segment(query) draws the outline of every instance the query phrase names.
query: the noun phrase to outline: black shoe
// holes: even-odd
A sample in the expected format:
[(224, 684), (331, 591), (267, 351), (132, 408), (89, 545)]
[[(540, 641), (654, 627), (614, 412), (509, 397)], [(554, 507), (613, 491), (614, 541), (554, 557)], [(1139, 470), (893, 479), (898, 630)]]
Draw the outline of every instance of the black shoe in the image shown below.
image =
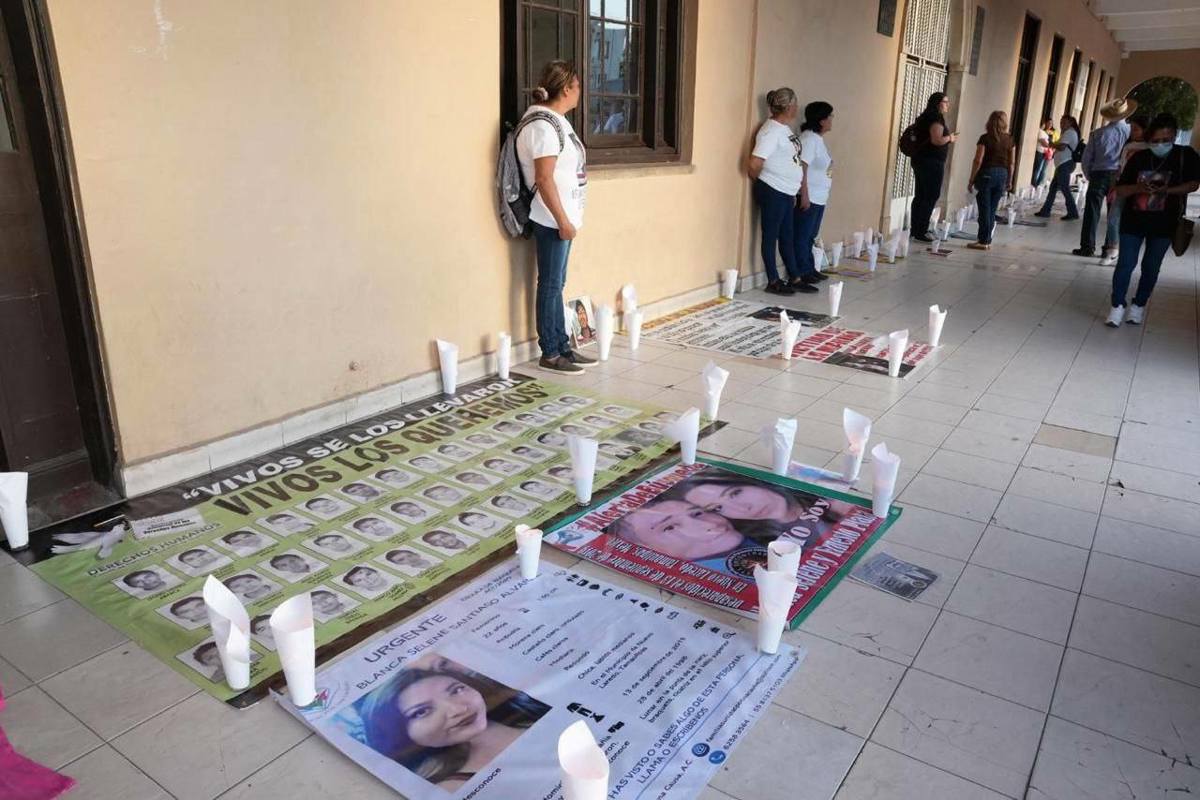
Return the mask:
[(794, 294), (796, 290), (779, 280), (771, 282), (763, 289), (766, 293), (789, 296)]
[(1042, 213), (1044, 212), (1039, 211), (1034, 214), (1035, 217), (1044, 218), (1049, 218), (1053, 215), (1049, 212)]
[(1084, 248), (1080, 247), (1072, 250), (1072, 255), (1091, 258), (1096, 256), (1094, 250)]
[(927, 234), (922, 234), (920, 235), (912, 235), (910, 239), (927, 243), (931, 243), (935, 240)]
[(802, 276), (801, 281), (807, 284), (814, 284), (822, 282), (829, 279), (829, 277), (819, 272), (814, 273)]
[(575, 350), (569, 350), (562, 354), (562, 358), (566, 359), (573, 364), (585, 367), (597, 364), (598, 360), (587, 356)]
[(1064, 221), (1071, 221), (1080, 219), (1080, 216), (1076, 214), (1077, 215), (1067, 215), (1060, 218)]
[(565, 376), (574, 376), (584, 374), (584, 369), (562, 356), (556, 356), (552, 358), (543, 357), (539, 360), (538, 367), (541, 370)]
[(815, 284), (800, 282), (802, 283), (793, 284), (792, 287), (793, 291), (799, 293), (817, 293), (819, 290)]

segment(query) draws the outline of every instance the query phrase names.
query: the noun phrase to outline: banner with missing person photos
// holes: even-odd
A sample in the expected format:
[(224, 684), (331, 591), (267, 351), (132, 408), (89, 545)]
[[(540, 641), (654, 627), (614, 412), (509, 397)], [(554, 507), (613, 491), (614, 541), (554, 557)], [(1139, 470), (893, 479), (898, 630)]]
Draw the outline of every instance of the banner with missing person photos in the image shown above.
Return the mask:
[[(739, 300), (716, 299), (643, 323), (642, 338), (762, 359), (777, 357), (780, 352), (780, 307)], [(790, 320), (801, 322), (803, 335), (828, 325), (837, 319), (827, 315), (787, 308)]]
[(902, 512), (894, 505), (886, 518), (874, 517), (869, 500), (742, 466), (703, 458), (693, 465), (675, 464), (647, 477), (604, 504), (564, 522), (546, 533), (545, 542), (569, 553), (661, 588), (742, 615), (751, 616), (758, 610), (754, 567), (767, 565), (767, 545), (778, 538), (801, 546), (796, 592), (788, 615), (793, 627), (816, 606), (868, 548)]
[(336, 640), (389, 614), (396, 618), (429, 600), (426, 591), (493, 553), (513, 547), (512, 529), (518, 522), (537, 526), (575, 505), (566, 436), (576, 434), (601, 440), (595, 487), (603, 487), (649, 464), (671, 447), (659, 434), (661, 424), (674, 414), (514, 375), (511, 380), (487, 379), (460, 388), (458, 395), (410, 404), (203, 477), (129, 501), (122, 510), (130, 525), (124, 539), (102, 558), (92, 548), (50, 556), (31, 566), (38, 574), (213, 695), (226, 700), (239, 695), (224, 682), (201, 591), (206, 576), (213, 574), (242, 600), (251, 616), (253, 658), (250, 694), (280, 671), (267, 617), (284, 599), (307, 590), (312, 593), (318, 648), (328, 653), (353, 643)]
[(774, 656), (758, 653), (753, 633), (707, 619), (686, 605), (657, 600), (610, 583), (544, 564), (538, 577), (525, 581), (511, 561), (362, 645), (317, 674), (317, 701), (301, 710), (280, 696), (282, 705), (339, 750), (404, 797), (452, 800), (523, 800), (562, 797), (557, 743), (562, 730), (583, 719), (610, 761), (608, 800), (683, 800), (698, 796), (803, 659), (803, 651), (784, 644)]

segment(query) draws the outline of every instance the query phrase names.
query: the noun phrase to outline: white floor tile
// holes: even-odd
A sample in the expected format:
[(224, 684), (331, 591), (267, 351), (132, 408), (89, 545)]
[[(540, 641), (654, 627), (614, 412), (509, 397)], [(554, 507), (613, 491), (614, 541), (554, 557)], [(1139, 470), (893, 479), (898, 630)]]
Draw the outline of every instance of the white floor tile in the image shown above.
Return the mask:
[(1074, 593), (974, 565), (968, 565), (945, 606), (947, 610), (1060, 644), (1066, 643), (1076, 598)]
[(1087, 550), (992, 525), (988, 527), (970, 559), (973, 564), (1047, 584), (1078, 593), (1083, 582), (1088, 556)]
[(920, 798), (924, 800), (999, 800), (1004, 796), (984, 787), (872, 742), (868, 742), (836, 797), (836, 800), (887, 800), (891, 798)]
[(1001, 492), (930, 475), (923, 474), (917, 476), (898, 497), (899, 503), (908, 503), (985, 523), (989, 521), (1002, 496)]
[(1085, 594), (1200, 626), (1200, 577), (1099, 553), (1093, 553), (1088, 563), (1086, 579), (1082, 588)]
[(1091, 546), (1097, 521), (1098, 515), (1035, 499), (1009, 494), (1000, 503), (993, 516), (994, 523), (1011, 530), (1019, 531), (1066, 544), (1087, 548)]
[(1200, 687), (1200, 627), (1084, 595), (1081, 597), (1069, 641), (1071, 647), (1136, 667)]
[(865, 653), (881, 656), (905, 665), (910, 664), (938, 614), (937, 608), (918, 603), (909, 603), (875, 589), (843, 580), (835, 589), (802, 624), (800, 629), (841, 643)]

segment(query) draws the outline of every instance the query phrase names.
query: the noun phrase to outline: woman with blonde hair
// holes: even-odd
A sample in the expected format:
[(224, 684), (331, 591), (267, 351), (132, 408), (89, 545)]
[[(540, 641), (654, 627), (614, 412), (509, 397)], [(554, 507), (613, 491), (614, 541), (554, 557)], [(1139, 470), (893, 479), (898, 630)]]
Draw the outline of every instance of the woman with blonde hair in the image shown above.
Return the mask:
[[(800, 157), (800, 140), (790, 127), (798, 115), (797, 99), (793, 90), (785, 87), (768, 92), (766, 99), (770, 116), (759, 129), (747, 165), (749, 175), (753, 182), (753, 195), (760, 209), (761, 234), (761, 252), (768, 280), (765, 292), (781, 295), (791, 295), (798, 291), (808, 293), (817, 292), (816, 287), (803, 282), (796, 259), (794, 211), (803, 180), (803, 170)], [(776, 250), (781, 254), (791, 284), (781, 279), (776, 264)]]
[(968, 191), (975, 190), (978, 209), (978, 226), (977, 241), (968, 244), (969, 249), (990, 250), (999, 201), (1004, 194), (1013, 190), (1013, 175), (1014, 143), (1008, 131), (1008, 120), (1005, 111), (996, 110), (989, 115), (985, 128), (985, 133), (979, 138), (968, 184)]

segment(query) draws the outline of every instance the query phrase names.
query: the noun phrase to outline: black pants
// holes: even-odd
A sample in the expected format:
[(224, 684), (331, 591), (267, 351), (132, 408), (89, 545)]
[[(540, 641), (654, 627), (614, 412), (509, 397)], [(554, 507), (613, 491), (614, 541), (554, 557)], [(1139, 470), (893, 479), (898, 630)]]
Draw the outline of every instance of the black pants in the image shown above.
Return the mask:
[(910, 233), (914, 236), (924, 236), (928, 234), (930, 217), (940, 197), (944, 173), (945, 161), (938, 159), (923, 158), (910, 161), (915, 179), (915, 190), (910, 213)]
[[(1086, 194), (1081, 233), (1080, 248), (1090, 253), (1095, 251), (1095, 239), (1101, 213), (1104, 207), (1107, 195), (1117, 176), (1117, 171), (1101, 171), (1097, 170), (1088, 174), (1089, 185)], [(1114, 248), (1118, 245), (1114, 238), (1114, 232), (1107, 230), (1104, 245), (1105, 249)]]

